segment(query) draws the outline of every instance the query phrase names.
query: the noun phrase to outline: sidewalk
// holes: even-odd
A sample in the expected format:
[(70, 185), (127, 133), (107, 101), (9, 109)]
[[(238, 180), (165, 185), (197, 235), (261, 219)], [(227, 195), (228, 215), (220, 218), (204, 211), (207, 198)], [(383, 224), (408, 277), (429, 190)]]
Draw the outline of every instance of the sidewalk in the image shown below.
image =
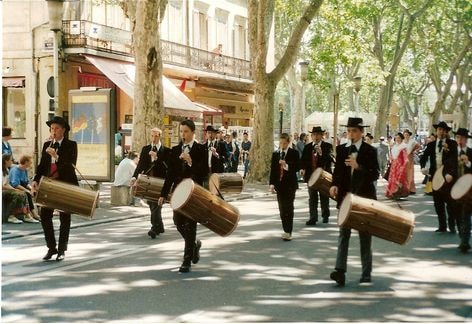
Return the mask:
[[(71, 228), (91, 226), (104, 223), (115, 222), (127, 219), (134, 218), (149, 217), (150, 213), (146, 203), (143, 207), (125, 206), (113, 206), (110, 204), (111, 196), (111, 188), (112, 182), (100, 183), (100, 188), (99, 205), (95, 212), (93, 219), (78, 215), (72, 214)], [(43, 233), (42, 228), (40, 223), (24, 223), (18, 224), (4, 223), (2, 226), (2, 241), (32, 235)], [(253, 184), (245, 184), (242, 193), (238, 195), (229, 195), (224, 199), (228, 202), (265, 196), (269, 194), (268, 186)], [(59, 218), (54, 216), (54, 222), (55, 228), (59, 228)], [(170, 205), (166, 204), (163, 209), (170, 209)]]

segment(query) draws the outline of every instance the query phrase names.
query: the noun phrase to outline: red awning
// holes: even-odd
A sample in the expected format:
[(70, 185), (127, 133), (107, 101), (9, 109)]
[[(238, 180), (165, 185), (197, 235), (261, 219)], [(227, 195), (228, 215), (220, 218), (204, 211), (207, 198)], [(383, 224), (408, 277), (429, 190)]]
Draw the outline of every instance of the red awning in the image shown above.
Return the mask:
[(25, 78), (23, 77), (5, 77), (3, 78), (2, 79), (2, 87), (24, 87), (25, 85)]

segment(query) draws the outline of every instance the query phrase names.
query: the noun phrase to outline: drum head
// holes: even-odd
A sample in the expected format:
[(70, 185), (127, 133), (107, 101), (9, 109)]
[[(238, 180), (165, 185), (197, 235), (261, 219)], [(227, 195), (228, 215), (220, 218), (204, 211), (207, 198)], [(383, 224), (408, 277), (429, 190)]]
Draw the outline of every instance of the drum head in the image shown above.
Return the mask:
[(442, 173), (443, 169), (443, 166), (441, 166), (441, 167), (437, 169), (433, 177), (432, 182), (432, 187), (434, 191), (438, 191), (443, 185), (445, 181), (445, 180)]
[(172, 210), (176, 210), (180, 208), (185, 205), (191, 196), (194, 189), (195, 184), (194, 184), (193, 180), (188, 178), (179, 183), (175, 189), (172, 195), (170, 203)]
[(463, 198), (470, 190), (472, 186), (472, 174), (465, 174), (458, 179), (454, 185), (451, 190), (451, 197), (455, 200), (457, 200)]
[(339, 209), (338, 214), (338, 225), (341, 226), (344, 224), (348, 217), (351, 211), (352, 205), (352, 201), (353, 195), (349, 192), (345, 197)]
[(308, 182), (308, 186), (311, 187), (316, 183), (322, 174), (323, 173), (323, 169), (321, 167), (316, 169), (315, 170), (310, 177)]
[(214, 173), (210, 176), (209, 181), (209, 190), (211, 193), (216, 195), (217, 194), (220, 187), (220, 177), (224, 176), (224, 174), (218, 173)]

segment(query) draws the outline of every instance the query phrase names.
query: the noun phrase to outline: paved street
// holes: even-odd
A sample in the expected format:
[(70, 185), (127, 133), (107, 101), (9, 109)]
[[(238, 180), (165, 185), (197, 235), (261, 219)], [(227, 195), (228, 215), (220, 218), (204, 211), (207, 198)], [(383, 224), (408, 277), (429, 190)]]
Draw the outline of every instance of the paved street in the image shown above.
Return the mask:
[[(457, 252), (458, 236), (450, 233), (434, 234), (437, 225), (431, 198), (421, 192), (400, 203), (402, 207), (414, 211), (417, 216), (414, 237), (405, 247), (376, 238), (373, 239), (374, 259), (373, 284), (359, 285), (360, 269), (358, 234), (352, 235), (346, 287), (338, 289), (328, 277), (334, 266), (338, 228), (333, 201), (330, 223), (306, 227), (308, 193), (304, 186), (297, 193), (293, 241), (285, 242), (280, 239), (281, 229), (275, 197), (258, 189), (245, 199), (231, 202), (241, 211), (241, 220), (238, 228), (230, 237), (222, 238), (199, 225), (199, 236), (203, 243), (200, 262), (187, 274), (179, 274), (177, 270), (181, 262), (183, 243), (173, 224), (169, 206), (164, 208), (165, 234), (153, 241), (146, 236), (148, 228), (147, 209), (138, 207), (115, 207), (98, 210), (106, 221), (72, 229), (68, 253), (64, 262), (42, 262), (41, 258), (46, 251), (42, 235), (36, 234), (2, 240), (2, 322), (112, 322), (116, 321), (167, 322), (260, 322), (389, 321), (470, 321), (472, 317), (472, 281), (471, 254), (464, 255)], [(73, 219), (73, 224), (87, 225), (84, 220)], [(40, 228), (37, 223), (18, 225)], [(384, 180), (379, 182), (379, 192), (383, 192)], [(8, 231), (14, 228), (9, 224), (2, 229)]]

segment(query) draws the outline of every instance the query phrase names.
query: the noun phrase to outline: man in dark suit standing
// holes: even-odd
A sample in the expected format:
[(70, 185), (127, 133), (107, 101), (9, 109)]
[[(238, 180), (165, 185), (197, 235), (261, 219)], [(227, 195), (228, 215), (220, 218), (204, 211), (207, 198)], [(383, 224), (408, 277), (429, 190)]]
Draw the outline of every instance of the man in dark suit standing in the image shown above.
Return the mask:
[[(379, 171), (376, 152), (372, 146), (364, 142), (362, 138), (364, 130), (363, 118), (349, 117), (347, 125), (348, 136), (351, 140), (346, 144), (337, 146), (336, 151), (336, 161), (334, 170), (332, 187), (330, 189), (330, 195), (337, 198), (337, 207), (339, 208), (345, 196), (349, 192), (359, 196), (372, 199), (376, 199), (376, 189), (374, 183), (379, 177)], [(350, 234), (351, 236), (351, 229), (346, 227), (340, 227), (338, 242), (338, 249), (336, 261), (335, 271), (331, 273), (330, 278), (335, 281), (340, 286), (344, 286), (345, 282), (345, 273), (347, 269), (347, 262)], [(372, 261), (371, 235), (365, 232), (359, 232), (361, 254), (362, 272), (360, 283), (371, 282)]]
[[(185, 178), (190, 178), (199, 185), (203, 185), (203, 182), (208, 175), (208, 153), (204, 145), (200, 144), (195, 141), (195, 125), (193, 121), (189, 120), (185, 120), (180, 123), (180, 136), (182, 140), (179, 144), (173, 147), (171, 153), (168, 171), (158, 204), (162, 205), (166, 196)], [(196, 240), (197, 223), (191, 219), (178, 212), (174, 211), (173, 221), (184, 240), (185, 244), (183, 262), (178, 272), (186, 273), (190, 271), (191, 263), (196, 264), (199, 260), (200, 256), (199, 252), (201, 245), (200, 240)]]
[[(164, 146), (160, 140), (162, 132), (159, 128), (153, 128), (150, 132), (151, 143), (143, 147), (141, 151), (139, 161), (132, 178), (131, 177), (130, 186), (133, 186), (139, 174), (143, 173), (150, 176), (164, 179), (167, 173), (169, 159), (170, 153), (170, 149)], [(151, 228), (148, 232), (148, 234), (153, 240), (158, 235), (165, 232), (164, 225), (162, 219), (162, 206), (155, 202), (148, 200), (147, 202), (150, 208), (151, 216)]]
[(205, 143), (203, 143), (208, 153), (208, 164), (210, 173), (224, 173), (224, 163), (226, 160), (226, 148), (224, 142), (218, 141), (216, 138), (217, 130), (212, 127), (214, 126), (208, 125), (206, 128), (206, 135), (207, 139)]
[[(455, 209), (458, 217), (457, 220), (459, 225), (460, 244), (458, 247), (462, 253), (467, 253), (470, 248), (471, 225), (472, 209), (471, 205), (458, 201), (454, 201)], [(472, 137), (467, 129), (463, 128), (458, 128), (458, 130), (454, 133), (456, 138), (458, 154), (458, 178), (465, 174), (469, 174), (472, 173), (472, 149), (467, 146), (467, 140)]]
[(290, 136), (286, 133), (282, 133), (280, 136), (280, 144), (279, 149), (272, 154), (270, 174), (270, 187), (272, 192), (276, 192), (282, 225), (284, 232), (281, 238), (286, 241), (290, 241), (293, 227), (294, 207), (295, 192), (298, 188), (297, 170), (298, 171), (299, 156), (298, 152), (290, 147)]
[[(457, 148), (457, 143), (446, 136), (451, 129), (444, 121), (442, 121), (432, 126), (436, 129), (436, 140), (428, 143), (424, 152), (420, 159), (420, 163), (423, 174), (427, 175), (434, 176), (436, 170), (443, 166), (443, 174), (445, 181), (444, 187), (439, 191), (433, 191), (433, 197), (434, 205), (438, 218), (439, 227), (435, 232), (446, 232), (448, 227), (451, 233), (456, 233), (455, 227), (456, 227), (454, 206), (450, 196), (450, 191), (455, 180), (457, 180), (458, 153)], [(429, 170), (425, 167), (428, 160), (429, 162)], [(448, 216), (446, 221), (446, 207)]]
[[(306, 145), (303, 152), (300, 165), (301, 171), (304, 181), (308, 183), (310, 177), (315, 170), (320, 167), (327, 172), (332, 173), (331, 169), (333, 158), (332, 159), (333, 148), (331, 144), (323, 141), (324, 130), (319, 126), (315, 126), (310, 133), (311, 133), (312, 142)], [(312, 188), (308, 188), (309, 194), (309, 209), (310, 215), (309, 219), (306, 223), (306, 225), (316, 225), (318, 218), (318, 193), (320, 200), (323, 223), (327, 223), (330, 215), (329, 206), (329, 197), (323, 194), (317, 190)]]
[[(74, 185), (78, 185), (78, 180), (75, 171), (75, 166), (77, 159), (77, 143), (68, 139), (67, 135), (70, 128), (68, 124), (62, 117), (54, 116), (52, 120), (45, 122), (50, 128), (50, 140), (44, 143), (42, 150), (41, 159), (32, 183), (32, 191), (37, 192), (39, 182), (42, 176), (65, 182)], [(53, 255), (57, 254), (56, 260), (60, 261), (64, 260), (67, 248), (69, 236), (71, 220), (71, 214), (60, 212), (60, 226), (59, 243), (57, 247), (54, 231), (53, 220), (53, 209), (41, 207), (41, 222), (44, 233), (48, 251), (42, 259), (46, 261), (51, 259)]]

